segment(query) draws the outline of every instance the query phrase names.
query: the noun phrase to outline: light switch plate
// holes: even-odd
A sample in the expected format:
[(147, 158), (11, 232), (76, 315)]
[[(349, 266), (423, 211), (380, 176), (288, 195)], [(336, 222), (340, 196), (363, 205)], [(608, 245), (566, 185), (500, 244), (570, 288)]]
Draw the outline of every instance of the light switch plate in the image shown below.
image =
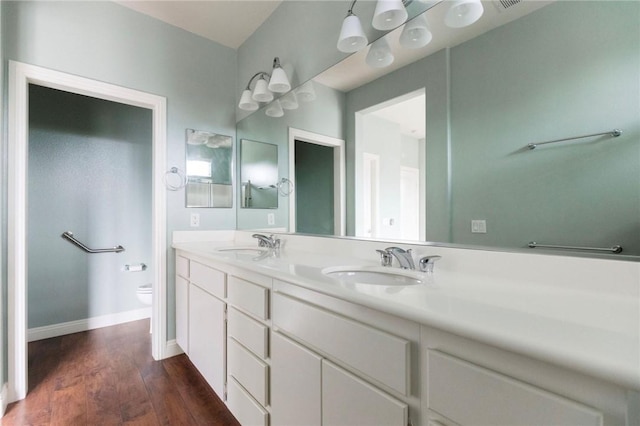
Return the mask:
[(471, 223), (471, 232), (474, 233), (487, 233), (486, 222), (486, 220), (472, 220)]
[(267, 219), (268, 225), (274, 225), (275, 223), (275, 214), (273, 213), (268, 213), (267, 215)]
[(190, 226), (193, 227), (199, 227), (200, 223), (200, 215), (197, 213), (191, 213), (190, 220)]

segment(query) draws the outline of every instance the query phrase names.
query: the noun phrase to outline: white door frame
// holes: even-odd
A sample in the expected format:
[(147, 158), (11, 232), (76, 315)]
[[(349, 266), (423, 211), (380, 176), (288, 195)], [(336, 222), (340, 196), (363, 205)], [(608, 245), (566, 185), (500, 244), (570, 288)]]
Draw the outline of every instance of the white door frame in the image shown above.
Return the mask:
[[(343, 140), (295, 128), (289, 127), (289, 179), (295, 188), (295, 144), (296, 140), (324, 146), (332, 147), (334, 155), (334, 229), (335, 235), (344, 236), (346, 232), (346, 202), (345, 141)], [(289, 196), (289, 232), (295, 232), (296, 226), (296, 205), (295, 190)]]
[(46, 87), (144, 108), (152, 110), (153, 132), (152, 167), (153, 173), (152, 224), (153, 278), (155, 284), (152, 307), (152, 354), (155, 359), (163, 359), (167, 353), (166, 307), (166, 194), (162, 179), (166, 163), (166, 101), (164, 97), (14, 61), (9, 62), (8, 107), (8, 314), (8, 402), (24, 399), (28, 391), (27, 358), (27, 243), (26, 237), (27, 211), (28, 115), (28, 85), (31, 83)]

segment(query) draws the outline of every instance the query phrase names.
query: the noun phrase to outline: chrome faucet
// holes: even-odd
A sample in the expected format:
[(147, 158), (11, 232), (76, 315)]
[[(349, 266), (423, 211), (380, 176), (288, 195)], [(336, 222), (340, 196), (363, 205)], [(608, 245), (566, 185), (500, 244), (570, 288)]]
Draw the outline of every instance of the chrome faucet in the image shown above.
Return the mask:
[(271, 249), (278, 249), (280, 246), (280, 240), (272, 234), (268, 236), (261, 234), (253, 234), (252, 237), (259, 240), (258, 245), (260, 247), (265, 247)]
[(419, 267), (422, 272), (431, 273), (433, 273), (434, 268), (434, 264), (437, 260), (441, 259), (441, 256), (437, 255), (432, 255), (430, 256), (425, 256), (419, 259)]
[(401, 269), (411, 269), (411, 270), (415, 269), (415, 266), (412, 255), (412, 250), (405, 250), (401, 248), (397, 247), (391, 247), (384, 249), (388, 254), (396, 258), (399, 264)]

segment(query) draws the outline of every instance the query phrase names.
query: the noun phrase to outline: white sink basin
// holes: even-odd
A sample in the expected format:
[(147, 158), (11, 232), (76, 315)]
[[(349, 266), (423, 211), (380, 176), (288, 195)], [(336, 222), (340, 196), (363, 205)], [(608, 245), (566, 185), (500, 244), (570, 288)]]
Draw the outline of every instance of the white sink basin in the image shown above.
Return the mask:
[(260, 255), (264, 254), (268, 252), (268, 248), (254, 247), (226, 247), (222, 248), (217, 248), (216, 251), (219, 252), (232, 254), (232, 253), (248, 255)]
[(387, 267), (372, 267), (350, 266), (345, 266), (341, 267), (332, 267), (323, 269), (322, 273), (327, 276), (335, 279), (344, 284), (359, 284), (383, 286), (406, 286), (422, 284), (427, 282), (427, 278), (425, 274), (412, 270), (405, 270), (397, 268)]

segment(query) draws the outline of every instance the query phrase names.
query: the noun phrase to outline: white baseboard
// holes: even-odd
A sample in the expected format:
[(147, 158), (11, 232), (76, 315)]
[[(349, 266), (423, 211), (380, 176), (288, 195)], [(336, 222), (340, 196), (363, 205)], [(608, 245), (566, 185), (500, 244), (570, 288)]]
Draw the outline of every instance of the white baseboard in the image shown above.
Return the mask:
[(138, 320), (151, 317), (151, 307), (118, 313), (95, 317), (74, 321), (34, 328), (28, 330), (28, 341), (30, 342), (60, 336), (100, 328), (119, 324)]
[(184, 352), (177, 343), (175, 339), (167, 341), (165, 348), (165, 353), (164, 351), (165, 358), (169, 358), (184, 353)]
[[(8, 404), (8, 385), (6, 382), (2, 387), (1, 391), (0, 392), (0, 417), (1, 419), (4, 415), (5, 411)], [(0, 423), (1, 425), (1, 421), (0, 419)]]

